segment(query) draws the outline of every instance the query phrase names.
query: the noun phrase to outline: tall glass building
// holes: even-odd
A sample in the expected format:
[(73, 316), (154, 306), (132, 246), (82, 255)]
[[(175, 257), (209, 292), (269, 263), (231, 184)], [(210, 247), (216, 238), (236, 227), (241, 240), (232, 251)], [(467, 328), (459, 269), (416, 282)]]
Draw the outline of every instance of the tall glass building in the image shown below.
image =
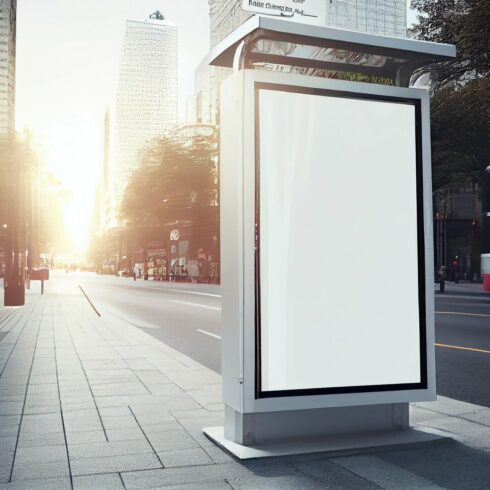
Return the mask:
[(115, 113), (115, 166), (114, 179), (116, 207), (120, 204), (129, 176), (138, 164), (139, 155), (153, 138), (160, 136), (177, 124), (178, 116), (178, 28), (163, 20), (149, 19), (145, 22), (127, 21), (120, 63)]
[(15, 76), (16, 54), (16, 14), (17, 0), (0, 0), (0, 138), (13, 134), (15, 127)]
[(399, 37), (406, 37), (407, 25), (407, 4), (406, 0), (326, 0), (326, 20), (327, 26), (376, 34)]
[[(399, 37), (406, 37), (407, 25), (407, 0), (324, 0), (326, 15), (326, 26), (383, 35)], [(197, 122), (211, 124), (215, 124), (218, 107), (218, 97), (221, 81), (231, 74), (233, 70), (217, 67), (209, 67), (205, 59), (196, 71), (195, 88), (195, 93), (189, 104), (190, 109), (187, 116), (188, 122)], [(208, 0), (210, 15), (210, 41), (211, 47), (215, 46), (241, 24), (254, 14), (241, 8), (242, 0)]]
[[(324, 0), (326, 12), (326, 26), (384, 35), (406, 37), (407, 19), (407, 0)], [(241, 9), (242, 0), (208, 0), (210, 8), (210, 30), (211, 46), (215, 45), (253, 14)]]

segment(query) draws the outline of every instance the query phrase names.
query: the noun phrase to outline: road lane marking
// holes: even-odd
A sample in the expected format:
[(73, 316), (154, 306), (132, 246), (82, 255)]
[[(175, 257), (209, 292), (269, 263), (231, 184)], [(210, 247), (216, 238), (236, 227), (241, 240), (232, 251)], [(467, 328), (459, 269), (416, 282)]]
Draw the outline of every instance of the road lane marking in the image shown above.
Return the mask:
[(168, 302), (181, 304), (208, 309), (219, 311), (221, 310), (221, 307), (218, 307), (206, 305), (179, 300), (168, 300)]
[(467, 302), (455, 303), (451, 302), (450, 304), (441, 304), (437, 306), (461, 306), (471, 308), (476, 308), (474, 307), (483, 308), (490, 308), (490, 303), (487, 301), (481, 300), (483, 301), (473, 301), (473, 303), (478, 303), (477, 305), (473, 304), (469, 304), (472, 302)]
[(100, 317), (101, 317), (101, 315), (93, 303), (88, 296), (80, 284), (79, 287), (79, 288), (90, 305), (96, 314)]
[(437, 347), (440, 347), (452, 349), (470, 351), (482, 353), (490, 354), (490, 350), (486, 350), (466, 347), (443, 344), (435, 343), (437, 344), (433, 344)]
[(485, 317), (490, 317), (490, 314), (479, 314), (473, 313), (455, 312), (451, 312), (439, 311), (434, 312), (437, 314), (442, 314), (459, 315), (466, 316)]
[(198, 329), (197, 328), (197, 332), (204, 334), (217, 339), (221, 340), (222, 338), (222, 337), (218, 335), (204, 330)]
[(209, 293), (196, 292), (192, 291), (183, 290), (166, 288), (147, 287), (144, 289), (147, 289), (161, 291), (165, 292), (166, 291), (175, 292), (179, 292), (188, 294), (199, 295), (204, 296), (221, 298), (221, 295)]

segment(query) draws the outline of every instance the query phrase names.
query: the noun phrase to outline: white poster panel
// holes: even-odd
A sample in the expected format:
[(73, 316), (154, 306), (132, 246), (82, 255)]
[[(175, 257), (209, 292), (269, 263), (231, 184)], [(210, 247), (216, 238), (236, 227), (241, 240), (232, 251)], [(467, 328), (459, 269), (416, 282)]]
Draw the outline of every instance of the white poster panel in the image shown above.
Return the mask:
[(242, 9), (258, 14), (279, 17), (284, 20), (289, 20), (305, 24), (325, 26), (326, 21), (326, 0), (273, 0), (269, 1), (255, 0), (242, 0)]
[(278, 391), (393, 386), (422, 383), (419, 302), (419, 263), (417, 201), (416, 111), (412, 103), (352, 98), (259, 89), (259, 108), (260, 254), (260, 380), (262, 393)]

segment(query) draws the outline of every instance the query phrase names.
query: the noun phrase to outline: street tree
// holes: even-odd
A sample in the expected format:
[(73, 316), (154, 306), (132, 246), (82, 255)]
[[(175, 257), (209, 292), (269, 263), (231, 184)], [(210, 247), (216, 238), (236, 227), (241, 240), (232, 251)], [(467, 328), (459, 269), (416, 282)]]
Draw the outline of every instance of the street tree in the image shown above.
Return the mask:
[(470, 81), (488, 78), (490, 71), (490, 0), (412, 0), (411, 7), (418, 11), (417, 22), (410, 31), (413, 37), (433, 42), (455, 44), (457, 48), (457, 55), (456, 59), (429, 67), (433, 86), (438, 87), (452, 85), (464, 85)]
[(218, 230), (219, 224), (217, 159), (217, 140), (215, 130), (210, 128), (210, 132), (186, 135), (177, 131), (166, 136), (154, 140), (142, 153), (139, 166), (133, 173), (127, 186), (120, 210), (120, 217), (135, 240), (146, 245), (151, 238), (163, 228), (178, 224), (179, 228), (190, 229), (195, 238), (204, 233)]
[(428, 41), (455, 44), (458, 52), (456, 59), (424, 68), (423, 73), (429, 73), (432, 99), (433, 180), (435, 192), (444, 192), (450, 185), (462, 183), (470, 179), (475, 183), (479, 182), (482, 171), (489, 165), (490, 145), (490, 28), (490, 0), (412, 0), (411, 6), (419, 12), (418, 22), (410, 31), (412, 36)]
[(217, 148), (216, 137), (197, 136), (186, 142), (177, 137), (171, 135), (154, 140), (143, 152), (139, 166), (133, 173), (126, 189), (120, 212), (121, 217), (125, 222), (145, 224), (149, 226), (160, 224), (164, 222), (190, 218), (195, 211), (209, 208), (217, 190), (216, 165)]

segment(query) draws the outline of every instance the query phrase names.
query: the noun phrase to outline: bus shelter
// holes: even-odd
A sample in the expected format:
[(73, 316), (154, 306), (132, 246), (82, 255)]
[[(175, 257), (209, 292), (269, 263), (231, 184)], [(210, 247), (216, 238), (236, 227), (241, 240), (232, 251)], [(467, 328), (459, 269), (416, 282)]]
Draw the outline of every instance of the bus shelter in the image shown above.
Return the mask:
[(409, 87), (412, 74), (426, 65), (455, 57), (455, 47), (292, 23), (273, 18), (252, 17), (211, 52), (210, 65), (234, 68), (234, 73), (222, 83), (220, 105), (221, 245), (222, 269), (222, 368), (225, 426), (205, 429), (207, 436), (241, 458), (430, 441), (437, 436), (409, 428), (409, 402), (435, 400), (434, 295), (429, 95), (426, 89)]

